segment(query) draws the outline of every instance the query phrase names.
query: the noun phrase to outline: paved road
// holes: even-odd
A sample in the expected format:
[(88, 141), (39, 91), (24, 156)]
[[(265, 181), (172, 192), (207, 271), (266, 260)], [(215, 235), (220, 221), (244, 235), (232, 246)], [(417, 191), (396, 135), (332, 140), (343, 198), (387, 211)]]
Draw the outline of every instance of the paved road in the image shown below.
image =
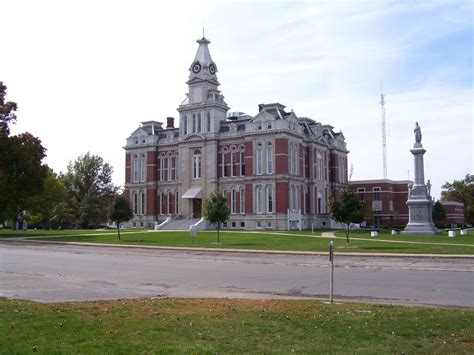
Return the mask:
[[(142, 297), (226, 297), (259, 298), (328, 298), (329, 262), (325, 256), (283, 255), (178, 251), (95, 247), (12, 241), (0, 241), (0, 296), (33, 300), (44, 302), (131, 298)], [(371, 302), (474, 307), (474, 267), (472, 259), (351, 257), (336, 255), (334, 292), (337, 300), (362, 300)]]

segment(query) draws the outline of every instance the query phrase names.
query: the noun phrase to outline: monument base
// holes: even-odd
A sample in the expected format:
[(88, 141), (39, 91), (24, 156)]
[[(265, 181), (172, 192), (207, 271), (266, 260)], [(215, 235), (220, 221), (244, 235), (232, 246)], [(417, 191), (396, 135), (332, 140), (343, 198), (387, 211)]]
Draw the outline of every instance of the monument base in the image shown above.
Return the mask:
[(406, 227), (401, 233), (403, 235), (434, 235), (438, 233), (438, 231), (432, 221), (432, 208), (433, 202), (431, 199), (423, 198), (419, 198), (418, 196), (414, 196), (414, 198), (408, 200), (407, 204), (409, 208), (409, 222)]
[(409, 223), (404, 230), (399, 234), (404, 235), (434, 235), (438, 234), (438, 230), (434, 225), (433, 223)]

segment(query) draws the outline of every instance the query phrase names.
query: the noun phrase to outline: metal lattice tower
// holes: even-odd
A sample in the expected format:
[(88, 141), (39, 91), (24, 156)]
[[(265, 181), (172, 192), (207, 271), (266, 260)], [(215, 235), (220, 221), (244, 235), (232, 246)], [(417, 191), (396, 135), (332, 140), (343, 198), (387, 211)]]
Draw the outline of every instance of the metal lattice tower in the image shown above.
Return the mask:
[(385, 109), (385, 105), (384, 94), (381, 94), (381, 99), (380, 106), (381, 104), (382, 125), (382, 138), (383, 158), (383, 179), (387, 179), (387, 161), (386, 140), (386, 130)]

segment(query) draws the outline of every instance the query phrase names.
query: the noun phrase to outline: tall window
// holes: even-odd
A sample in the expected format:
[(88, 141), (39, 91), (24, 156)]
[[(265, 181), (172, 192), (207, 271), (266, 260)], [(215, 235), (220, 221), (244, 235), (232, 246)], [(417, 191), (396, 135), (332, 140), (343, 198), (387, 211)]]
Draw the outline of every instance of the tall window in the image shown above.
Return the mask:
[(245, 190), (242, 186), (240, 189), (240, 213), (243, 214), (245, 213)]
[(381, 200), (380, 195), (380, 191), (381, 191), (380, 187), (374, 187), (373, 190), (374, 197), (374, 201), (378, 201)]
[(161, 192), (160, 201), (161, 199), (160, 203), (161, 202), (160, 214), (164, 214), (166, 213), (165, 208), (166, 210), (165, 197), (165, 193), (163, 192)]
[(160, 181), (162, 181), (164, 180), (165, 172), (164, 174), (165, 170), (165, 158), (163, 155), (160, 160)]
[(257, 146), (256, 151), (256, 171), (257, 175), (262, 175), (263, 173), (263, 158), (262, 145), (260, 142)]
[(183, 135), (186, 135), (187, 133), (188, 122), (187, 121), (187, 115), (183, 115)]
[(306, 172), (308, 164), (307, 160), (308, 158), (307, 152), (305, 147), (304, 149), (303, 154), (303, 178), (304, 178), (308, 177), (306, 176)]
[(230, 162), (231, 176), (233, 177), (237, 175), (237, 171), (236, 156), (237, 153), (235, 152), (231, 152), (231, 164)]
[(199, 149), (197, 149), (194, 151), (193, 158), (193, 179), (200, 179), (201, 177), (201, 153)]
[(322, 156), (320, 152), (318, 152), (317, 155), (317, 179), (319, 180), (323, 180), (323, 161)]
[(267, 168), (267, 174), (273, 174), (273, 147), (271, 143), (268, 143), (266, 149)]
[(317, 203), (317, 212), (318, 214), (322, 214), (323, 212), (323, 199), (322, 192), (318, 192)]
[(263, 213), (263, 190), (262, 186), (257, 186), (256, 189), (256, 213)]
[(173, 197), (172, 192), (168, 192), (168, 214), (172, 214), (173, 212), (172, 207)]
[(178, 193), (176, 190), (175, 195), (175, 214), (178, 214), (179, 212), (178, 213), (179, 209), (179, 200)]
[(209, 112), (207, 112), (207, 132), (211, 132), (211, 113)]
[(298, 144), (295, 144), (294, 147), (293, 151), (294, 161), (294, 173), (295, 175), (299, 175), (299, 159)]
[(340, 157), (339, 158), (339, 182), (344, 183), (346, 182), (345, 175), (345, 163), (344, 158)]
[(141, 209), (140, 213), (141, 215), (145, 215), (146, 214), (145, 205), (146, 200), (145, 199), (145, 192), (141, 192)]
[(133, 198), (132, 196), (133, 202), (133, 211), (136, 216), (138, 213), (138, 196), (137, 192), (133, 192)]
[(138, 155), (134, 155), (134, 158), (132, 162), (132, 168), (133, 182), (138, 182), (139, 180), (139, 162)]
[(267, 186), (266, 188), (267, 206), (267, 213), (273, 213), (274, 211), (274, 204), (273, 191), (273, 187), (271, 186)]
[(195, 133), (196, 131), (197, 125), (196, 118), (196, 114), (193, 114), (192, 117), (192, 132)]
[(142, 182), (146, 181), (146, 162), (145, 155), (143, 154), (141, 155), (140, 164), (140, 181)]
[(175, 160), (175, 180), (178, 180), (179, 178), (179, 158), (178, 153), (176, 153)]
[(224, 177), (228, 176), (228, 174), (226, 162), (226, 158), (227, 148), (224, 148), (221, 158), (222, 162), (222, 176)]
[(231, 213), (234, 214), (236, 213), (237, 209), (237, 200), (236, 191), (237, 190), (233, 189), (231, 191)]
[(197, 132), (201, 132), (202, 123), (201, 120), (201, 113), (198, 113), (197, 124)]
[(167, 180), (170, 181), (172, 180), (172, 158), (170, 155), (167, 160), (168, 160), (168, 173)]
[(245, 176), (245, 152), (246, 151), (242, 150), (240, 152), (240, 176)]
[(358, 199), (361, 201), (364, 201), (365, 199), (365, 188), (358, 188), (357, 191), (358, 195)]
[(288, 154), (289, 173), (290, 174), (294, 173), (293, 172), (293, 146), (290, 142)]

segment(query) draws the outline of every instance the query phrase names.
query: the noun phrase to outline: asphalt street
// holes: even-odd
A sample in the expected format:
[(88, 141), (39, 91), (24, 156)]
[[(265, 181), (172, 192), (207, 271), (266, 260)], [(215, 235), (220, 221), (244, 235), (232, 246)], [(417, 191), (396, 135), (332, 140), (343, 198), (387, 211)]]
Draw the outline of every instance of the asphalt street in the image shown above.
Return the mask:
[[(304, 298), (327, 299), (329, 290), (329, 259), (325, 256), (270, 254), (227, 253), (200, 251), (187, 251), (66, 245), (2, 240), (0, 244), (0, 296), (44, 302), (75, 301), (152, 297)], [(375, 257), (345, 256), (336, 254), (334, 294), (337, 301), (358, 300), (381, 303), (431, 305), (474, 308), (474, 260), (466, 258), (453, 259), (406, 257)]]

